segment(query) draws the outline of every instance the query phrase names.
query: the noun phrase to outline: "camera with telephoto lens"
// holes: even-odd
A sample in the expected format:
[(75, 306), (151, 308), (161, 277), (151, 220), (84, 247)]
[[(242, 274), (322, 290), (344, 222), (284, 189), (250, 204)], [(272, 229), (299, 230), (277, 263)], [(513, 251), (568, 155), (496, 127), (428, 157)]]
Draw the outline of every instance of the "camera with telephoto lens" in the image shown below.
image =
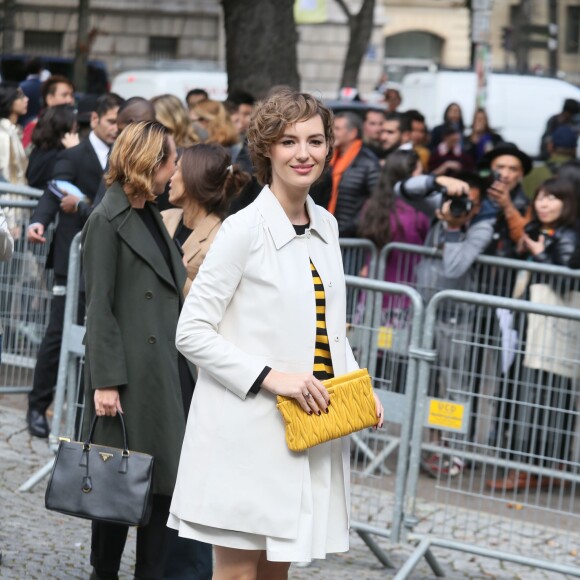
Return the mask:
[(541, 234), (541, 225), (538, 221), (534, 220), (528, 223), (524, 226), (524, 231), (529, 238), (533, 241), (538, 241)]

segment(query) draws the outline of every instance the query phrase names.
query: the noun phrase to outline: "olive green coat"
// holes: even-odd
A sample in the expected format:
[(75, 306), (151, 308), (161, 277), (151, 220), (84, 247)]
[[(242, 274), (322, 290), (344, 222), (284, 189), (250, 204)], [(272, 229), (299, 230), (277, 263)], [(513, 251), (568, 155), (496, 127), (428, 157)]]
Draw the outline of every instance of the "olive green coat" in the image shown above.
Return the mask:
[[(154, 455), (154, 493), (171, 495), (173, 491), (185, 426), (175, 343), (175, 335), (182, 299), (182, 290), (186, 276), (179, 252), (166, 231), (158, 211), (154, 212), (170, 251), (175, 280), (149, 231), (137, 213), (132, 210), (128, 199), (119, 184), (113, 184), (88, 219), (82, 233), (82, 252), (86, 286), (87, 314), (85, 344), (85, 387), (86, 391), (85, 436), (94, 413), (94, 389), (118, 386), (128, 434), (129, 449)], [(122, 447), (120, 422), (117, 418), (105, 417), (98, 420), (94, 442)]]

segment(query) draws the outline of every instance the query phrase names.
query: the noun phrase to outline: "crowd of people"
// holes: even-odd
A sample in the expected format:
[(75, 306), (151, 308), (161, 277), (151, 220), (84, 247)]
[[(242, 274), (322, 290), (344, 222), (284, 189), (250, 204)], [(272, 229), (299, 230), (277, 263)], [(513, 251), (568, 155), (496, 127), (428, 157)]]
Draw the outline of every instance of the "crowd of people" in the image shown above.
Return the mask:
[[(282, 426), (272, 416), (276, 394), (294, 397), (308, 414), (333, 411), (321, 380), (357, 367), (346, 339), (345, 292), (338, 237), (370, 239), (379, 249), (391, 242), (404, 242), (442, 250), (442, 260), (420, 262), (402, 280), (394, 251), (385, 267), (385, 281), (421, 284), (434, 290), (455, 287), (478, 290), (470, 272), (477, 257), (484, 254), (580, 268), (580, 164), (576, 159), (578, 102), (566, 101), (563, 113), (550, 119), (542, 143), (543, 162), (537, 163), (494, 131), (484, 109), (478, 108), (468, 126), (458, 103), (449, 103), (440, 125), (429, 129), (420, 110), (400, 111), (402, 97), (387, 91), (385, 106), (370, 106), (361, 114), (347, 110), (333, 115), (317, 98), (282, 87), (273, 87), (260, 103), (248, 92), (232, 92), (224, 103), (214, 100), (200, 87), (182, 98), (167, 94), (149, 100), (108, 94), (74, 103), (74, 86), (66, 77), (52, 76), (31, 91), (31, 83), (0, 85), (0, 171), (7, 182), (34, 186), (45, 191), (31, 216), (18, 209), (7, 209), (3, 238), (46, 245), (48, 227), (55, 225), (46, 267), (55, 271), (50, 321), (38, 353), (26, 419), (31, 436), (46, 438), (50, 430), (47, 418), (58, 370), (70, 249), (74, 236), (83, 231), (83, 270), (77, 320), (86, 320), (86, 418), (126, 413), (130, 445), (156, 456), (152, 521), (138, 531), (136, 578), (212, 577), (212, 543), (216, 548), (216, 577), (286, 578), (289, 564), (348, 549), (348, 450), (344, 442), (323, 444), (296, 460), (272, 434)], [(91, 556), (94, 579), (116, 579), (128, 529), (93, 521)], [(438, 331), (440, 351), (445, 352), (445, 337), (472, 323), (468, 320), (442, 320)], [(512, 489), (532, 484), (509, 472), (503, 479), (487, 482), (492, 489)], [(115, 423), (100, 422), (95, 438), (120, 446)], [(560, 381), (566, 393), (550, 406), (571, 413), (572, 389), (569, 376)], [(555, 460), (565, 462), (569, 447), (560, 440), (549, 447)], [(40, 98), (36, 115), (28, 115), (29, 101)], [(512, 297), (514, 288), (497, 288), (494, 293)], [(316, 311), (304, 297), (312, 295), (316, 287)], [(384, 301), (385, 317), (393, 316), (392, 304)], [(536, 382), (546, 379), (542, 369), (534, 368)], [(382, 424), (382, 409), (377, 398), (377, 426)], [(428, 468), (437, 470), (437, 459), (429, 458)], [(571, 418), (565, 432), (575, 428)]]

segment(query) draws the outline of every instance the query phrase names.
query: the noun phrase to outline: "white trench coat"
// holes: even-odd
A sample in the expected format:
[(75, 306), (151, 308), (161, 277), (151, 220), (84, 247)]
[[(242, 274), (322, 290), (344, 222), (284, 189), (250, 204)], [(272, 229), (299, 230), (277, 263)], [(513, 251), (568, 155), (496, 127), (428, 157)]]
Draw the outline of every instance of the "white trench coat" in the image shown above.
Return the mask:
[[(266, 186), (255, 202), (224, 222), (188, 294), (178, 324), (176, 342), (178, 350), (200, 368), (199, 375), (188, 419), (175, 490), (170, 511), (176, 517), (196, 524), (268, 536), (291, 539), (297, 536), (306, 453), (292, 453), (286, 446), (283, 420), (277, 410), (275, 396), (263, 389), (255, 396), (248, 391), (266, 366), (284, 372), (313, 372), (316, 320), (314, 288), (309, 259), (313, 262), (323, 282), (326, 296), (326, 321), (334, 372), (337, 376), (358, 368), (346, 338), (346, 292), (336, 219), (308, 197), (306, 206), (311, 224), (305, 235), (299, 237), (275, 196)], [(346, 509), (349, 514), (349, 445), (346, 437), (343, 442), (343, 468)]]

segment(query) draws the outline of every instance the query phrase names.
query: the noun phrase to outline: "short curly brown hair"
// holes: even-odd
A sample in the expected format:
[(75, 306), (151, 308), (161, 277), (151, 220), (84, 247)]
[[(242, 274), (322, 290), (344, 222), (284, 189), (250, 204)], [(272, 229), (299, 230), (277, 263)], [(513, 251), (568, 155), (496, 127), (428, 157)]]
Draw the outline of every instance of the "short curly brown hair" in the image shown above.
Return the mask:
[(271, 184), (272, 175), (271, 162), (269, 156), (271, 147), (280, 138), (287, 126), (301, 121), (305, 121), (317, 115), (321, 117), (324, 129), (324, 135), (329, 148), (326, 160), (326, 166), (331, 159), (334, 140), (333, 127), (333, 112), (318, 99), (309, 93), (304, 93), (291, 89), (282, 89), (258, 104), (252, 118), (248, 133), (248, 144), (257, 179), (261, 185)]

